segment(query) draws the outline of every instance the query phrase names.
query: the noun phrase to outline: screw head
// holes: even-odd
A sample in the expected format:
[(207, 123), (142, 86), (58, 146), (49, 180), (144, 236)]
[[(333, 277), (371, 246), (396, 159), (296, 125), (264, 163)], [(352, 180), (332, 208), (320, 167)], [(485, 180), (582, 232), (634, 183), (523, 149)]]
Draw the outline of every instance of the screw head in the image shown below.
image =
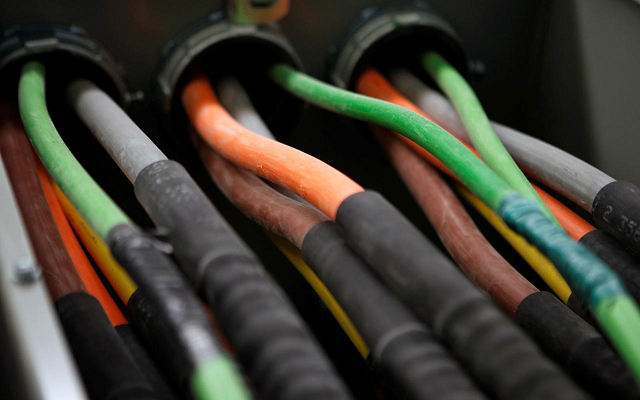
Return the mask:
[(24, 259), (17, 262), (14, 266), (14, 276), (15, 280), (19, 283), (29, 283), (37, 281), (41, 275), (42, 271), (40, 267), (35, 260), (31, 259)]

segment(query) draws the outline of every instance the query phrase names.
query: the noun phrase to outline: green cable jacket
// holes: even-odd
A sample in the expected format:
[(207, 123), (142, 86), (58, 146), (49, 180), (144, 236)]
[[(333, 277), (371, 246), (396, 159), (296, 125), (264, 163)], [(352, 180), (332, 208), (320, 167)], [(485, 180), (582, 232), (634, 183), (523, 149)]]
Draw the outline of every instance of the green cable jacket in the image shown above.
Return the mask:
[(636, 378), (640, 383), (640, 338), (637, 334), (640, 330), (640, 312), (634, 301), (630, 298), (619, 279), (607, 266), (584, 247), (570, 239), (562, 229), (545, 215), (537, 202), (522, 197), (463, 145), (431, 121), (402, 107), (383, 101), (343, 90), (314, 79), (284, 64), (277, 64), (268, 69), (268, 75), (285, 90), (317, 106), (370, 123), (378, 124), (397, 132), (417, 143), (443, 162), (472, 191), (503, 218), (508, 225), (522, 235), (550, 259), (576, 293), (590, 304), (603, 328), (630, 367)]
[(23, 123), (33, 146), (49, 172), (69, 199), (99, 235), (104, 239), (112, 228), (120, 224), (131, 224), (130, 220), (97, 184), (82, 167), (61, 139), (48, 113), (45, 92), (45, 68), (41, 63), (31, 62), (25, 65), (20, 81), (19, 92), (19, 105)]
[(558, 223), (553, 215), (543, 202), (510, 155), (495, 132), (479, 100), (470, 86), (458, 71), (436, 52), (426, 52), (420, 57), (423, 65), (430, 75), (450, 99), (458, 112), (465, 127), (469, 133), (474, 146), (490, 168), (523, 197), (537, 201), (547, 217)]

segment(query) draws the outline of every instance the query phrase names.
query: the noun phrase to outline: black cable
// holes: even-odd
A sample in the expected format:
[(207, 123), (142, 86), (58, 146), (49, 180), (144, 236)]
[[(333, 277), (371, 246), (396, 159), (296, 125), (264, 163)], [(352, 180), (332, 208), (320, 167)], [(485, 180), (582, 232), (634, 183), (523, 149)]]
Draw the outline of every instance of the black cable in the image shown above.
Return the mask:
[(619, 240), (635, 251), (636, 253), (640, 254), (640, 206), (640, 188), (629, 182), (623, 181), (616, 181), (610, 183), (602, 188), (598, 193), (593, 201), (592, 214), (597, 225), (607, 230)]
[(158, 399), (163, 400), (176, 400), (180, 397), (176, 393), (173, 387), (168, 384), (168, 380), (164, 373), (159, 368), (148, 352), (140, 342), (133, 328), (130, 324), (123, 324), (115, 327), (115, 330), (144, 377), (153, 389)]
[(380, 276), (403, 301), (410, 306), (420, 319), (427, 323), (436, 337), (443, 341), (477, 378), (481, 384), (497, 398), (508, 399), (585, 399), (590, 397), (576, 386), (557, 366), (547, 359), (526, 335), (510, 321), (483, 295), (472, 284), (466, 277), (410, 224), (402, 215), (377, 193), (363, 192), (351, 196), (344, 201), (338, 211), (336, 221), (345, 232), (345, 236), (350, 245)]
[(591, 394), (600, 399), (640, 399), (640, 393), (636, 382), (626, 365), (599, 333), (589, 324), (570, 310), (549, 292), (538, 292), (527, 297), (521, 302), (515, 315), (516, 322), (531, 335), (542, 348), (580, 382)]
[(263, 399), (350, 399), (346, 389), (305, 325), (281, 291), (266, 273), (259, 261), (231, 229), (181, 165), (171, 161), (159, 161), (143, 169), (135, 180), (136, 196), (157, 225), (167, 231), (177, 257), (185, 268), (195, 287), (203, 291), (217, 318)]
[(370, 348), (369, 362), (383, 383), (387, 396), (398, 399), (481, 399), (485, 398), (459, 366), (432, 336), (428, 329), (371, 273), (359, 257), (350, 249), (333, 222), (325, 221), (312, 228), (305, 236), (301, 250), (304, 259), (337, 299)]
[(636, 301), (640, 303), (640, 259), (626, 247), (610, 234), (602, 230), (597, 229), (583, 236), (579, 241), (609, 265), (611, 269), (617, 273), (622, 279), (627, 291), (633, 296)]
[(83, 379), (92, 399), (113, 400), (150, 400), (162, 398), (155, 395), (150, 385), (143, 377), (113, 329), (99, 302), (93, 296), (79, 292), (66, 295), (55, 302), (61, 324), (66, 335)]

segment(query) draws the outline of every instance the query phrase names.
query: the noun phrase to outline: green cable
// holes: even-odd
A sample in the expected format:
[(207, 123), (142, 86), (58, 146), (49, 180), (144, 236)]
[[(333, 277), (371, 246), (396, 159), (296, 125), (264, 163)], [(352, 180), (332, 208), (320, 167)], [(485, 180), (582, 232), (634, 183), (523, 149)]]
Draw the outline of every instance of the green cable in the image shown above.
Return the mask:
[(191, 384), (192, 392), (197, 394), (197, 399), (244, 400), (250, 400), (250, 396), (231, 358), (227, 356), (220, 356), (210, 360), (199, 366), (195, 369), (190, 378)]
[(436, 52), (428, 51), (421, 56), (421, 60), (424, 67), (430, 75), (453, 103), (463, 123), (469, 134), (474, 146), (490, 168), (523, 197), (537, 201), (547, 217), (560, 226), (560, 225), (512, 158), (495, 132), (479, 100), (473, 90), (459, 72)]
[(423, 147), (442, 162), (473, 192), (504, 219), (510, 227), (523, 236), (553, 262), (576, 294), (588, 301), (607, 334), (629, 365), (636, 378), (640, 383), (640, 342), (636, 333), (640, 326), (640, 311), (635, 303), (631, 300), (618, 277), (601, 261), (586, 248), (570, 239), (564, 231), (544, 215), (537, 202), (519, 195), (505, 182), (463, 145), (431, 121), (409, 110), (391, 103), (350, 92), (319, 81), (284, 64), (275, 64), (267, 72), (271, 79), (291, 94), (323, 108), (370, 123), (378, 124), (405, 136)]
[[(116, 226), (121, 224), (134, 225), (127, 215), (121, 210), (84, 169), (66, 146), (56, 129), (48, 112), (45, 93), (45, 68), (41, 63), (33, 61), (27, 63), (23, 68), (19, 84), (19, 108), (23, 123), (33, 146), (49, 173), (79, 212), (105, 242), (109, 231)], [(250, 396), (234, 364), (228, 356), (221, 354), (195, 367), (191, 375), (191, 387), (198, 400), (220, 400), (224, 399), (249, 400)]]
[[(640, 353), (640, 341), (638, 341), (638, 332), (640, 332), (640, 321), (637, 319), (626, 320), (627, 324), (624, 329), (613, 329), (608, 333), (616, 347), (636, 377), (640, 376), (640, 361), (631, 355)], [(603, 301), (595, 310), (595, 315), (604, 327), (616, 326), (615, 322), (621, 320), (625, 321), (627, 315), (633, 312), (636, 305), (634, 301), (629, 295), (628, 296), (608, 301)], [(633, 349), (633, 351), (627, 351), (627, 349)]]
[(124, 213), (95, 182), (84, 169), (63, 142), (52, 121), (46, 105), (45, 88), (45, 68), (40, 62), (29, 62), (24, 67), (20, 78), (18, 98), (19, 102), (19, 108), (23, 123), (33, 146), (52, 177), (76, 208), (85, 218), (103, 240), (107, 239), (108, 232), (118, 224), (130, 224), (130, 220)]
[(297, 96), (320, 107), (361, 120), (385, 126), (394, 131), (402, 131), (402, 134), (426, 149), (450, 168), (477, 196), (495, 210), (504, 198), (515, 192), (487, 167), (472, 153), (449, 134), (433, 123), (425, 123), (425, 118), (402, 107), (387, 102), (340, 89), (312, 78), (284, 64), (278, 64), (269, 69), (269, 76), (287, 90)]

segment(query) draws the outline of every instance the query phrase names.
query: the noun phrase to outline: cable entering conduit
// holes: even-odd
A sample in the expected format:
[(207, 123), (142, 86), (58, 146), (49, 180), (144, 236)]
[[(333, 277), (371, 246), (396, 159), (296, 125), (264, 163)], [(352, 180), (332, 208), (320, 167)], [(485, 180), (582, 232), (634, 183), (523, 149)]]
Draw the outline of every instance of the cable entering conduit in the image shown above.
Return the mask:
[[(348, 399), (349, 394), (324, 353), (284, 295), (267, 274), (257, 258), (239, 238), (180, 164), (168, 160), (115, 102), (103, 91), (89, 81), (79, 80), (70, 84), (67, 95), (70, 103), (80, 117), (132, 182), (138, 199), (157, 226), (165, 230), (177, 258), (195, 287), (204, 292), (220, 324), (261, 397), (267, 399), (327, 398)], [(136, 155), (147, 154), (146, 158)]]
[(172, 368), (180, 383), (188, 385), (193, 395), (199, 400), (236, 399), (248, 399), (243, 382), (233, 363), (221, 347), (197, 298), (167, 255), (159, 251), (153, 239), (142, 233), (84, 170), (62, 141), (48, 113), (45, 96), (45, 67), (37, 62), (28, 62), (23, 68), (20, 79), (18, 95), (22, 119), (33, 146), (52, 177), (83, 216), (109, 246), (113, 255), (125, 267), (152, 305), (140, 312), (153, 312), (146, 321), (148, 331), (162, 330), (148, 336), (153, 340), (156, 351), (171, 353), (162, 360)]
[[(456, 356), (492, 394), (501, 399), (553, 397), (546, 384), (530, 385), (532, 376), (542, 374), (562, 387), (563, 398), (570, 392), (579, 400), (586, 395), (549, 362), (527, 336), (518, 329), (483, 295), (429, 242), (381, 196), (373, 192), (358, 192), (343, 199), (339, 191), (331, 200), (337, 209), (336, 221), (342, 230), (349, 245), (379, 276), (431, 329), (434, 335), (446, 344)], [(269, 153), (265, 158), (256, 152), (252, 160), (234, 156), (234, 152), (242, 152), (261, 136), (248, 133), (223, 109), (205, 76), (198, 75), (186, 85), (182, 95), (185, 108), (199, 135), (210, 140), (206, 142), (265, 179), (276, 173), (296, 168), (295, 160), (285, 158), (276, 161)], [(342, 181), (295, 181), (295, 175), (289, 188), (297, 194), (304, 195), (303, 189), (335, 193), (332, 186)], [(270, 151), (284, 154), (292, 149), (270, 140)], [(330, 169), (327, 165), (299, 152), (298, 155), (307, 157), (306, 162)], [(267, 160), (270, 173), (253, 166)], [(502, 353), (502, 358), (492, 358), (492, 363), (479, 362), (496, 353)], [(506, 370), (511, 371), (509, 376), (502, 374)], [(345, 176), (334, 171), (339, 178)], [(470, 336), (475, 344), (469, 343)]]
[(626, 291), (620, 280), (607, 266), (584, 247), (572, 241), (565, 232), (545, 216), (536, 202), (522, 197), (516, 193), (502, 180), (453, 137), (424, 117), (398, 106), (379, 100), (342, 90), (309, 77), (287, 65), (278, 64), (269, 68), (268, 75), (284, 89), (297, 96), (322, 107), (347, 116), (384, 126), (408, 137), (419, 144), (445, 164), (479, 197), (503, 218), (514, 230), (522, 235), (551, 260), (573, 290), (590, 305), (601, 325), (640, 381), (640, 341), (635, 333), (640, 330), (640, 313), (636, 304)]

